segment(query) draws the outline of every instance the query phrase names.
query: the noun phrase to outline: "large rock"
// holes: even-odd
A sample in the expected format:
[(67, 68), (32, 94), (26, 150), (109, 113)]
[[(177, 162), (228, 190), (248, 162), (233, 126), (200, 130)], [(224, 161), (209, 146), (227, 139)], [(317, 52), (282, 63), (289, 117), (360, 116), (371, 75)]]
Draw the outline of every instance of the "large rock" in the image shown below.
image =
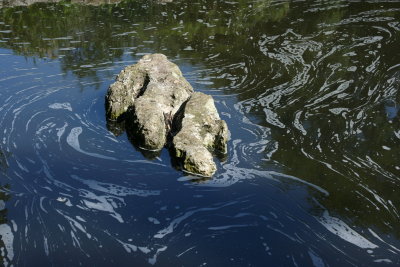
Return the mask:
[(153, 54), (151, 55), (145, 55), (137, 64), (127, 67), (119, 74), (115, 83), (111, 85), (108, 91), (106, 102), (107, 115), (109, 119), (117, 119), (129, 110), (132, 110), (132, 116), (128, 123), (132, 125), (136, 135), (140, 141), (141, 147), (151, 150), (159, 150), (163, 148), (166, 143), (166, 139), (171, 119), (180, 107), (190, 96), (193, 91), (192, 87), (183, 76), (177, 65), (169, 61), (165, 55), (159, 54)]
[(107, 118), (111, 120), (116, 120), (126, 113), (130, 107), (132, 107), (135, 100), (139, 95), (142, 90), (144, 90), (148, 83), (148, 77), (145, 72), (142, 65), (139, 60), (139, 63), (134, 65), (129, 66), (124, 69), (120, 73), (117, 77), (115, 82), (111, 84), (108, 90), (106, 97), (106, 108)]
[(135, 102), (133, 106), (133, 124), (137, 126), (137, 134), (141, 141), (142, 147), (153, 150), (160, 150), (165, 146), (167, 137), (172, 119), (175, 114), (181, 106), (190, 96), (194, 92), (191, 86), (183, 76), (177, 65), (167, 60), (166, 56), (159, 54), (144, 56), (140, 61), (144, 62), (146, 72), (149, 78), (149, 83), (143, 93)]
[(126, 67), (118, 76), (115, 83), (110, 86), (106, 98), (106, 110), (108, 121), (113, 122), (107, 124), (119, 134), (123, 131), (125, 125), (128, 132), (128, 137), (140, 148), (157, 152), (163, 148), (167, 143), (171, 149), (172, 156), (182, 169), (188, 172), (208, 177), (212, 176), (216, 170), (216, 165), (213, 159), (213, 155), (225, 155), (227, 151), (228, 128), (225, 122), (219, 116), (212, 97), (203, 93), (193, 92), (193, 89), (183, 76), (177, 65), (167, 60), (166, 56), (159, 54), (145, 55), (137, 64)]
[(182, 169), (189, 172), (206, 176), (212, 176), (216, 170), (216, 166), (213, 160), (213, 154), (217, 153), (226, 154), (227, 150), (228, 130), (226, 122), (220, 119), (212, 97), (200, 92), (195, 92), (178, 113), (174, 121), (178, 128), (178, 131), (173, 139), (173, 146), (174, 156), (180, 161)]

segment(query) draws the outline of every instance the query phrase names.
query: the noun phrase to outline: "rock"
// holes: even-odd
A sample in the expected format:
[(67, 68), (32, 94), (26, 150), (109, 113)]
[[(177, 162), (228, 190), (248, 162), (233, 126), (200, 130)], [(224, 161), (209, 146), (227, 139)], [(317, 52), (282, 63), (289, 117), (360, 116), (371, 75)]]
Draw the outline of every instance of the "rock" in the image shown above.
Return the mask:
[(173, 147), (174, 155), (181, 163), (182, 169), (189, 172), (205, 176), (212, 176), (216, 170), (216, 166), (213, 160), (213, 153), (218, 153), (226, 154), (227, 150), (228, 130), (226, 122), (220, 119), (212, 97), (196, 91), (184, 105), (176, 116), (174, 123), (178, 127), (178, 131), (173, 138)]
[(228, 128), (225, 122), (219, 116), (211, 96), (198, 92), (194, 92), (191, 86), (183, 76), (177, 65), (169, 61), (165, 55), (159, 54), (146, 55), (136, 64), (125, 68), (118, 76), (115, 83), (110, 86), (106, 96), (107, 126), (117, 134), (121, 134), (125, 126), (130, 141), (139, 148), (154, 151), (155, 155), (168, 143), (174, 161), (179, 163), (180, 168), (188, 172), (207, 177), (211, 177), (216, 172), (216, 165), (212, 156), (226, 155), (227, 151)]
[(143, 66), (139, 62), (138, 64), (129, 66), (122, 70), (120, 74), (116, 77), (116, 82), (111, 85), (108, 90), (106, 97), (106, 108), (107, 118), (111, 120), (116, 120), (126, 113), (133, 104), (135, 100), (139, 95), (142, 90), (146, 87), (149, 81), (145, 71), (143, 70)]
[(193, 89), (183, 76), (177, 65), (167, 60), (166, 55), (158, 54), (144, 56), (139, 63), (142, 63), (145, 68), (146, 74), (149, 79), (149, 82), (143, 93), (135, 102), (133, 106), (133, 124), (136, 126), (137, 134), (141, 141), (142, 146), (147, 149), (154, 150), (160, 150), (165, 146), (168, 131), (167, 128), (170, 123), (164, 119), (168, 116), (173, 117), (181, 106), (190, 96), (193, 92)]
[(159, 150), (163, 148), (166, 142), (167, 133), (166, 129), (166, 125), (164, 119), (163, 111), (157, 107), (157, 102), (149, 98), (144, 98), (140, 97), (136, 102), (134, 106), (133, 115), (133, 120), (129, 123), (133, 123), (135, 135), (139, 140), (140, 146), (147, 149), (152, 150)]
[(132, 128), (139, 139), (142, 147), (146, 149), (155, 150), (159, 150), (163, 148), (166, 143), (166, 138), (168, 132), (166, 128), (168, 124), (165, 120), (166, 114), (173, 117), (182, 104), (188, 99), (193, 91), (193, 89), (183, 76), (177, 65), (169, 61), (165, 55), (159, 54), (154, 54), (150, 55), (145, 55), (137, 64), (127, 67), (119, 74), (115, 83), (110, 86), (106, 99), (107, 116), (111, 119), (118, 119), (130, 109), (132, 109), (132, 116), (127, 123), (134, 126)]

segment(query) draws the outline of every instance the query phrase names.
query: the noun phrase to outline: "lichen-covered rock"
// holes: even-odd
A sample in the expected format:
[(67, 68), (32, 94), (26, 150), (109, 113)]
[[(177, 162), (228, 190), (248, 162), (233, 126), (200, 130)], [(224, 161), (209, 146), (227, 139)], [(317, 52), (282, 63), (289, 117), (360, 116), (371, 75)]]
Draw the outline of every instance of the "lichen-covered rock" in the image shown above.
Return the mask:
[(191, 86), (183, 76), (177, 65), (167, 60), (167, 57), (161, 54), (145, 55), (138, 63), (143, 65), (149, 82), (140, 97), (136, 99), (133, 108), (133, 123), (136, 127), (138, 136), (142, 141), (142, 146), (147, 149), (156, 150), (162, 149), (166, 143), (169, 122), (166, 121), (166, 117), (173, 117), (181, 106), (190, 96), (194, 92)]
[(212, 176), (216, 170), (216, 165), (213, 159), (213, 152), (219, 152), (223, 154), (227, 152), (228, 129), (225, 121), (221, 120), (219, 116), (211, 96), (196, 91), (185, 104), (175, 118), (174, 123), (178, 125), (179, 130), (173, 139), (173, 149), (175, 156), (181, 163), (181, 167), (186, 171), (205, 176)]
[(106, 97), (106, 108), (107, 118), (111, 120), (116, 120), (126, 113), (130, 107), (132, 107), (135, 100), (139, 95), (141, 91), (145, 88), (148, 82), (148, 78), (143, 68), (142, 64), (138, 63), (138, 64), (129, 66), (124, 69), (120, 73), (117, 77), (115, 82), (111, 84), (108, 90)]
[(154, 150), (159, 150), (163, 148), (166, 142), (166, 137), (167, 135), (163, 112), (161, 109), (157, 108), (157, 101), (141, 97), (136, 100), (134, 107), (133, 114), (133, 121), (135, 129), (135, 134), (139, 140), (140, 146), (147, 149)]
[(173, 159), (178, 162), (180, 167), (185, 171), (208, 177), (212, 176), (217, 169), (212, 155), (224, 156), (227, 152), (228, 129), (225, 122), (219, 116), (211, 96), (201, 93), (194, 93), (193, 89), (183, 76), (178, 66), (168, 60), (166, 56), (161, 54), (145, 55), (137, 64), (126, 67), (118, 76), (115, 83), (110, 86), (106, 98), (106, 109), (109, 129), (116, 129), (118, 135), (126, 127), (129, 139), (139, 148), (157, 152), (163, 148), (168, 141), (171, 149)]
[(106, 99), (106, 103), (107, 115), (109, 119), (117, 119), (126, 112), (132, 110), (132, 114), (131, 119), (127, 123), (132, 124), (136, 135), (140, 139), (142, 148), (153, 150), (159, 150), (163, 148), (166, 143), (166, 139), (167, 133), (165, 117), (173, 117), (182, 104), (188, 99), (193, 91), (192, 87), (183, 76), (177, 65), (169, 61), (165, 55), (159, 54), (152, 54), (143, 56), (137, 64), (127, 67), (119, 74), (115, 83), (110, 86)]

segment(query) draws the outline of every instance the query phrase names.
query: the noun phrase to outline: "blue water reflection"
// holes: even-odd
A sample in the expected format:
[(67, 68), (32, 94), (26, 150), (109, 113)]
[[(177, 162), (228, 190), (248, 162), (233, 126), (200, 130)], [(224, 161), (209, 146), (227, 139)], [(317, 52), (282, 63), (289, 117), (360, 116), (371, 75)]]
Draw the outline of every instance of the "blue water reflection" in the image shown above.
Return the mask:
[[(150, 265), (165, 266), (298, 266), (399, 265), (400, 259), (398, 196), (400, 122), (398, 118), (399, 57), (395, 53), (398, 43), (400, 3), (395, 1), (378, 3), (300, 1), (217, 1), (205, 0), (190, 2), (132, 1), (103, 5), (104, 1), (45, 4), (36, 3), (27, 7), (4, 5), (0, 12), (0, 244), (3, 266), (68, 266)], [(104, 99), (107, 89), (121, 69), (138, 61), (144, 53), (163, 52), (181, 68), (184, 75), (196, 90), (213, 95), (221, 117), (228, 122), (231, 133), (228, 158), (219, 164), (217, 174), (212, 179), (200, 179), (175, 170), (166, 149), (150, 160), (133, 145), (124, 131), (116, 133), (106, 126)]]

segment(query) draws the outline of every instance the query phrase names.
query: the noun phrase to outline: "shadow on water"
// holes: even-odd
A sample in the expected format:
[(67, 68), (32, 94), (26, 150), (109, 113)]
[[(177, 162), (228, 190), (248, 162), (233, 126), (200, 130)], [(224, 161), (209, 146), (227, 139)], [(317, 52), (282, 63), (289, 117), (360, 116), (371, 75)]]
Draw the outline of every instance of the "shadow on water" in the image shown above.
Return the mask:
[(117, 121), (107, 119), (106, 122), (106, 126), (109, 131), (113, 133), (116, 137), (120, 136), (125, 133), (126, 130), (125, 121), (126, 123), (125, 119), (121, 119)]

